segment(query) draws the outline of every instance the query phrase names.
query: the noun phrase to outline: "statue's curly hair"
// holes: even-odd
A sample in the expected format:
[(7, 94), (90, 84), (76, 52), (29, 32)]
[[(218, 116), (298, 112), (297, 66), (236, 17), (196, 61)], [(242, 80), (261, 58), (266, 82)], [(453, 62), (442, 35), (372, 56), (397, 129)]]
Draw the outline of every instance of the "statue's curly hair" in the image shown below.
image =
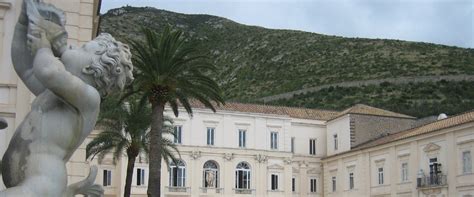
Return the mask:
[(106, 96), (109, 93), (115, 90), (121, 90), (129, 83), (133, 80), (133, 66), (131, 60), (131, 55), (130, 48), (125, 44), (115, 40), (109, 33), (101, 33), (100, 35), (90, 42), (97, 42), (101, 48), (95, 52), (96, 57), (93, 58), (91, 65), (86, 66), (83, 70), (83, 73), (93, 75), (95, 82), (95, 88), (99, 91), (102, 96)]

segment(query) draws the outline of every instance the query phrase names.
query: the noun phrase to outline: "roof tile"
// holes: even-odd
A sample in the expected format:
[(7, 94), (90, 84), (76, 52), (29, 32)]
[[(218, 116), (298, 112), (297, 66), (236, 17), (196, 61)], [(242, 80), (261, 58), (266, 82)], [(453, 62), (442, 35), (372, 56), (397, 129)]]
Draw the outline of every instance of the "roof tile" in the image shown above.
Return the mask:
[[(340, 112), (328, 110), (312, 109), (292, 107), (278, 106), (266, 105), (252, 104), (248, 104), (233, 102), (226, 102), (226, 105), (217, 106), (215, 110), (234, 111), (266, 114), (285, 115), (294, 118), (308, 119), (321, 120), (327, 120), (331, 119), (336, 116)], [(193, 108), (206, 108), (202, 103), (195, 101), (194, 100), (191, 104)]]
[(386, 110), (362, 104), (357, 104), (339, 113), (335, 118), (342, 116), (346, 114), (360, 114), (369, 115), (384, 116), (400, 118), (406, 118), (415, 119), (415, 117), (410, 116)]
[(410, 129), (386, 136), (368, 142), (355, 147), (351, 151), (359, 150), (368, 148), (388, 143), (395, 141), (404, 139), (415, 136), (432, 132), (471, 122), (474, 122), (474, 111), (470, 111), (468, 112), (454, 116), (421, 126)]

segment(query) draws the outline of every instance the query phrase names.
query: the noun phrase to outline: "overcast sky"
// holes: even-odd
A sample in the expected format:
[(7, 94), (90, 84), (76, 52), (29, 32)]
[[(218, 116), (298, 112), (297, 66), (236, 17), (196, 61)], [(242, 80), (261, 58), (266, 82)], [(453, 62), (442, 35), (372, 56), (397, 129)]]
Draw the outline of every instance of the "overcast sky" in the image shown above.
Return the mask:
[(379, 38), (395, 39), (426, 42), (470, 48), (474, 48), (474, 0), (102, 0), (101, 13), (105, 13), (107, 10), (127, 5), (136, 6), (149, 6), (181, 13), (194, 14), (207, 14), (221, 16), (243, 24), (260, 26), (268, 28), (283, 29), (292, 29), (348, 37)]

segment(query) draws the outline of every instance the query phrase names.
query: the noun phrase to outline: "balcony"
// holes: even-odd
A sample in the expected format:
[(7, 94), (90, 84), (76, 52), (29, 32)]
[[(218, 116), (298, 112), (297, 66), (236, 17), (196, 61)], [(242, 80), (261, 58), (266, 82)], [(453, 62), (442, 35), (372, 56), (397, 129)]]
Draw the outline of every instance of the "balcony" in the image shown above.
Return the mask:
[(234, 188), (235, 194), (252, 194), (253, 190), (254, 189), (246, 189)]
[(419, 177), (417, 180), (417, 188), (421, 189), (426, 188), (430, 188), (447, 186), (447, 176), (443, 174), (436, 174), (438, 175), (434, 175)]
[(169, 192), (173, 192), (186, 193), (190, 193), (190, 187), (167, 187), (168, 191)]

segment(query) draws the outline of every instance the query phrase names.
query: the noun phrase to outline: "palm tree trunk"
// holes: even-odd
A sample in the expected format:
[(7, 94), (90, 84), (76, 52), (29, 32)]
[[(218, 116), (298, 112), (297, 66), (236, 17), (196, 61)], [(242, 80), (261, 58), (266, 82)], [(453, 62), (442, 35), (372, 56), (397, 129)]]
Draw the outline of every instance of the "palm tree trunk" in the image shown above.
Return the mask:
[(152, 115), (150, 135), (149, 160), (149, 175), (148, 188), (147, 193), (148, 197), (160, 197), (161, 191), (161, 167), (162, 157), (160, 147), (162, 147), (161, 142), (162, 144), (162, 134), (161, 136), (162, 129), (163, 115), (165, 103), (163, 102), (152, 102)]
[(131, 190), (131, 186), (134, 169), (135, 162), (136, 158), (136, 156), (128, 155), (128, 162), (127, 166), (126, 179), (124, 191), (124, 197), (130, 197)]

